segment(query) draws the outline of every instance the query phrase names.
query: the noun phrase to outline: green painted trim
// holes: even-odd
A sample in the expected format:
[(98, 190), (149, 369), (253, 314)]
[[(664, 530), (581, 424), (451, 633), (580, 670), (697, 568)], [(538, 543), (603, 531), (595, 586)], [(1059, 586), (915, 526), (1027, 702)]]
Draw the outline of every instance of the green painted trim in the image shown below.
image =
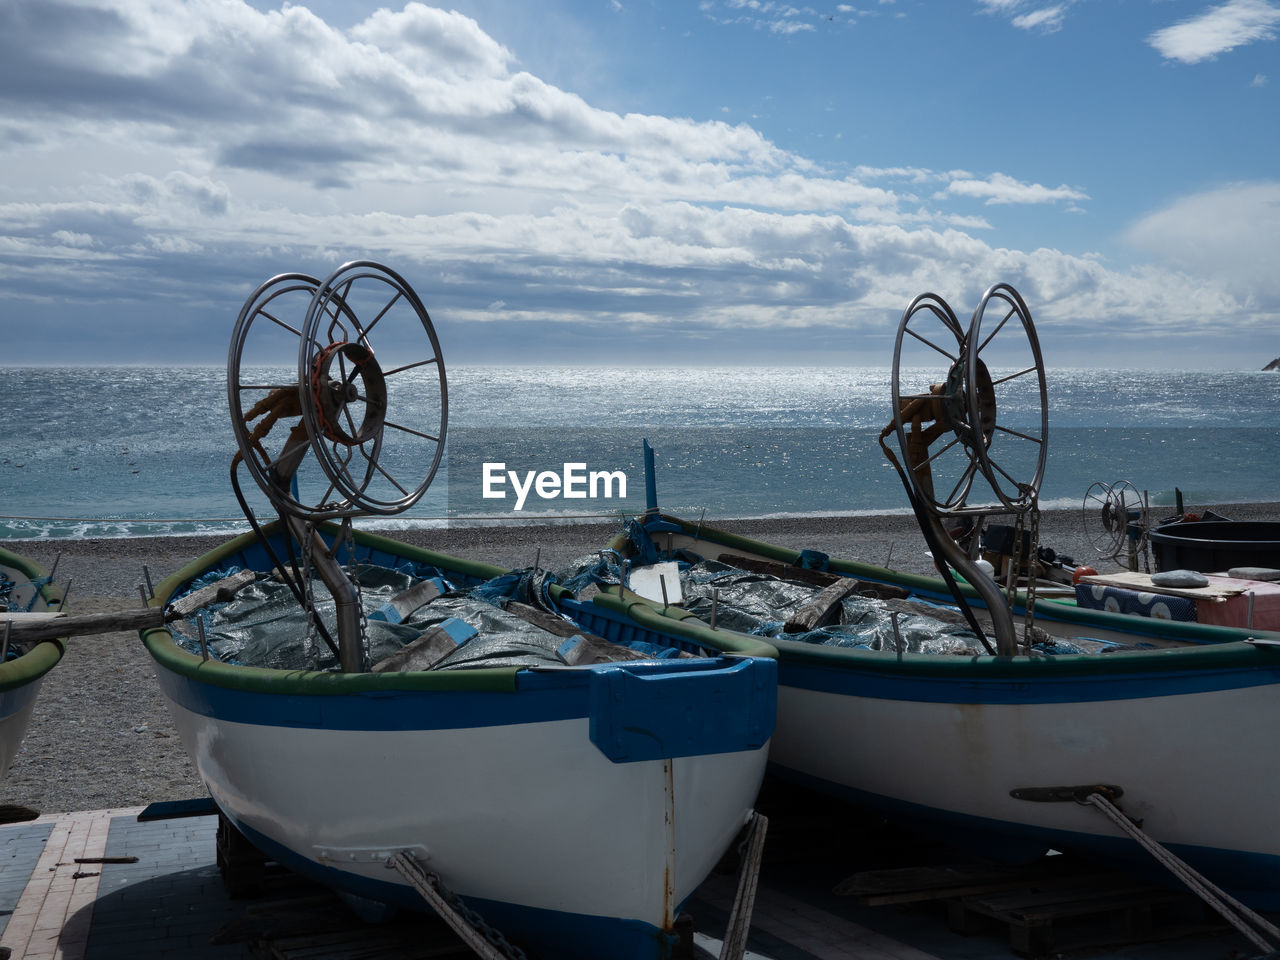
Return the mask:
[(781, 640), (775, 641), (783, 661), (880, 674), (909, 674), (914, 677), (933, 677), (963, 682), (1003, 679), (1015, 679), (1027, 681), (1081, 679), (1130, 674), (1154, 675), (1167, 673), (1204, 672), (1280, 667), (1280, 651), (1239, 641), (1213, 645), (1115, 653), (1002, 657), (979, 656), (965, 657), (866, 651)]
[[(510, 667), (447, 671), (350, 674), (237, 666), (195, 656), (178, 646), (166, 628), (153, 628), (141, 632), (142, 641), (158, 664), (178, 675), (215, 686), (282, 695), (348, 695), (379, 691), (515, 692), (518, 668)], [(406, 558), (487, 579), (509, 572), (503, 568), (485, 563), (456, 558), (357, 530), (354, 535), (356, 542)], [(163, 606), (177, 589), (200, 574), (257, 542), (256, 534), (250, 532), (229, 540), (160, 582), (151, 606)], [(269, 535), (279, 524), (270, 524), (264, 528)]]
[[(1199, 643), (1237, 643), (1247, 636), (1280, 640), (1280, 632), (1243, 629), (1204, 624), (1157, 620), (1082, 608), (1067, 600), (1046, 599), (1037, 601), (1037, 610), (1050, 619), (1092, 628)], [(947, 595), (949, 591), (941, 579), (898, 571), (858, 561), (833, 558), (829, 559), (829, 569), (851, 576), (888, 582), (913, 590), (922, 590)], [(680, 525), (688, 534), (735, 548), (757, 553), (785, 563), (796, 563), (801, 551), (779, 547), (696, 523), (664, 515), (664, 519)], [(961, 582), (960, 587), (965, 596), (978, 599), (978, 595), (969, 584)], [(1025, 592), (1018, 599), (1025, 600)]]
[[(66, 652), (66, 638), (59, 638), (55, 640), (39, 642), (34, 648), (15, 660), (0, 664), (0, 693), (15, 689), (40, 678), (55, 666)], [(32, 561), (22, 556), (0, 548), (0, 565), (10, 568), (23, 574), (29, 581), (48, 576), (48, 572)], [(46, 610), (54, 610), (61, 603), (62, 593), (54, 584), (45, 584), (38, 589)]]
[(32, 650), (15, 660), (9, 661), (0, 666), (0, 693), (18, 688), (41, 678), (58, 664), (65, 651), (65, 639), (59, 639), (39, 642)]

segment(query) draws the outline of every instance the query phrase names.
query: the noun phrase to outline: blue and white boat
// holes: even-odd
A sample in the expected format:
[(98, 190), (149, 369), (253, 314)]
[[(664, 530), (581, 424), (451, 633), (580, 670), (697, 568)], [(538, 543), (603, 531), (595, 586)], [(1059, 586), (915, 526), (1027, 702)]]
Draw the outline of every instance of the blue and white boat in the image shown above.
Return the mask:
[[(752, 638), (716, 637), (716, 648), (704, 647), (712, 632), (650, 617), (660, 630), (633, 622), (615, 598), (579, 603), (553, 585), (551, 615), (617, 644), (640, 645), (650, 658), (578, 665), (502, 666), (378, 673), (253, 666), (219, 660), (218, 602), (194, 615), (208, 623), (207, 660), (189, 636), (162, 627), (142, 633), (180, 734), (203, 782), (226, 819), (266, 855), (361, 902), (425, 910), (417, 890), (387, 862), (398, 852), (407, 853), (488, 924), (537, 957), (650, 959), (673, 955), (678, 912), (751, 818), (776, 718), (776, 664), (772, 647)], [(325, 533), (336, 559), (370, 568), (410, 570), (415, 581), (442, 579), (451, 587), (468, 588), (504, 575), (501, 568), (444, 556), (357, 531), (347, 545), (333, 543), (334, 528)], [(160, 607), (234, 571), (254, 571), (262, 587), (275, 561), (251, 533), (231, 541), (160, 583), (154, 603)], [(276, 556), (286, 553), (280, 526), (265, 531)]]
[[(59, 662), (65, 651), (65, 640), (60, 638), (27, 645), (11, 644), (2, 639), (3, 653), (0, 657), (0, 777), (4, 776), (17, 753), (33, 712), (44, 677)], [(0, 548), (0, 637), (6, 637), (6, 624), (54, 616), (54, 610), (60, 603), (60, 592), (54, 588), (47, 573), (31, 560)]]
[[(813, 570), (860, 582), (854, 596), (866, 595), (866, 607), (897, 605), (901, 613), (885, 613), (878, 630), (867, 626), (841, 640), (839, 626), (794, 636), (781, 629), (787, 613), (761, 617), (758, 632), (779, 654), (778, 724), (770, 752), (770, 770), (778, 776), (942, 834), (991, 855), (1030, 861), (1050, 849), (1077, 851), (1139, 865), (1154, 863), (1134, 840), (1087, 803), (1077, 802), (1099, 787), (1152, 837), (1237, 897), (1260, 909), (1280, 909), (1280, 834), (1271, 822), (1280, 782), (1270, 736), (1280, 725), (1280, 634), (1144, 618), (1043, 601), (1036, 606), (1035, 625), (1044, 635), (1030, 653), (999, 657), (981, 650), (913, 640), (919, 617), (905, 611), (922, 603), (943, 611), (954, 603), (942, 581), (808, 551), (775, 546), (660, 513), (655, 506), (607, 545), (625, 562), (629, 585), (648, 566), (669, 562), (685, 582), (683, 608), (669, 572), (670, 605), (650, 601), (652, 612), (685, 623), (718, 621), (717, 637), (738, 637), (732, 602), (711, 596), (721, 574), (715, 564), (769, 563), (780, 580), (802, 580)], [(701, 558), (712, 565), (699, 584), (690, 586), (686, 577)], [(982, 599), (964, 584), (970, 604), (982, 612)], [(890, 604), (870, 598), (887, 590), (899, 597)]]

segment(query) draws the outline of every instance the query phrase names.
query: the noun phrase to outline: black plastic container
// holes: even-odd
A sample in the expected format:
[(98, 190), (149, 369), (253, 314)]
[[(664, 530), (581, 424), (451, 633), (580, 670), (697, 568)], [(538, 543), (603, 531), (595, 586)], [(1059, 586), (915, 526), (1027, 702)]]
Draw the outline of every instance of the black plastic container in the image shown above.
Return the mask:
[(1206, 573), (1224, 572), (1233, 567), (1258, 567), (1280, 569), (1280, 521), (1204, 521), (1171, 523), (1157, 527), (1148, 534), (1156, 569), (1160, 571), (1187, 569)]

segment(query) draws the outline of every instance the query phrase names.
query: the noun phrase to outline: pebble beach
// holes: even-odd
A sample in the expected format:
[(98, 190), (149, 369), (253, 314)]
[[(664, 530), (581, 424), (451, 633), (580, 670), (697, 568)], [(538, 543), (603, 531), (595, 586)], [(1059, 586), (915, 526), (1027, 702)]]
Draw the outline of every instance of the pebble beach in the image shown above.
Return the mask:
[[(125, 807), (206, 796), (175, 731), (157, 683), (152, 662), (135, 632), (119, 632), (73, 638), (62, 661), (46, 678), (22, 746), (0, 788), (0, 802), (21, 805), (46, 813)], [(118, 610), (139, 606), (144, 563), (154, 584), (221, 543), (222, 537), (194, 537), (12, 541), (4, 545), (49, 569), (58, 557), (57, 582), (69, 586), (67, 604), (71, 614)], [(932, 573), (932, 564), (913, 516), (892, 514), (873, 516), (738, 520), (705, 519), (718, 528), (795, 549), (807, 548), (916, 573)], [(454, 555), (515, 568), (532, 567), (536, 557), (543, 568), (555, 570), (602, 547), (619, 529), (617, 523), (557, 524), (509, 524), (463, 528), (395, 531), (395, 539)], [(1095, 562), (1079, 510), (1042, 512), (1040, 543), (1085, 564)], [(1211, 509), (1234, 520), (1280, 520), (1280, 503), (1212, 505)]]

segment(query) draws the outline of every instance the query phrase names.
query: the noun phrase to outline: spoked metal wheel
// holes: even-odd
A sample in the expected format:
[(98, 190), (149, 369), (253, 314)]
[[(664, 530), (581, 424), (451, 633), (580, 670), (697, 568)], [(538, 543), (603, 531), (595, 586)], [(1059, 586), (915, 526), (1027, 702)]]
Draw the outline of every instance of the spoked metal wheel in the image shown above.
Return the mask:
[[(969, 444), (987, 480), (1002, 503), (1015, 513), (1027, 510), (1037, 498), (1047, 459), (1048, 409), (1045, 367), (1038, 340), (1027, 305), (1013, 287), (1002, 283), (988, 289), (974, 313), (967, 337), (965, 387), (968, 422), (974, 426)], [(994, 369), (1008, 372), (990, 373)]]
[(447, 387), (441, 351), (431, 320), (417, 295), (399, 275), (373, 262), (348, 262), (324, 282), (302, 274), (283, 274), (262, 285), (246, 302), (237, 321), (228, 358), (228, 399), (240, 456), (273, 505), (283, 513), (309, 520), (403, 512), (419, 500), (430, 484), (441, 462), (447, 426)]
[(303, 416), (316, 460), (343, 502), (363, 513), (387, 515), (401, 513), (419, 500), (434, 477), (442, 457), (447, 423), (447, 386), (439, 342), (426, 309), (413, 289), (395, 271), (370, 261), (353, 261), (339, 268), (317, 289), (307, 313), (298, 356)]
[(1126, 480), (1120, 480), (1112, 485), (1109, 492), (1109, 500), (1115, 522), (1120, 528), (1120, 536), (1121, 542), (1117, 549), (1117, 558), (1122, 553), (1126, 553), (1131, 566), (1146, 548), (1148, 525), (1147, 505), (1144, 497), (1134, 484)]
[(1088, 489), (1083, 500), (1082, 513), (1083, 528), (1086, 539), (1099, 558), (1112, 560), (1119, 554), (1125, 530), (1125, 518), (1116, 515), (1110, 497), (1110, 485), (1095, 481)]
[(969, 429), (963, 375), (966, 353), (965, 333), (950, 306), (938, 296), (928, 293), (915, 297), (902, 316), (896, 336), (891, 384), (895, 432), (906, 472), (920, 501), (938, 514), (947, 514), (964, 506), (978, 468), (968, 448)]
[(302, 335), (302, 319), (321, 282), (303, 273), (280, 274), (261, 285), (245, 302), (235, 325), (228, 358), (228, 401), (239, 457), (275, 507), (283, 512), (309, 512), (310, 506), (299, 499), (323, 501), (323, 481), (310, 497), (301, 493), (316, 486), (315, 477), (302, 468), (309, 444), (305, 431), (298, 429), (301, 413), (296, 367), (297, 346)]

